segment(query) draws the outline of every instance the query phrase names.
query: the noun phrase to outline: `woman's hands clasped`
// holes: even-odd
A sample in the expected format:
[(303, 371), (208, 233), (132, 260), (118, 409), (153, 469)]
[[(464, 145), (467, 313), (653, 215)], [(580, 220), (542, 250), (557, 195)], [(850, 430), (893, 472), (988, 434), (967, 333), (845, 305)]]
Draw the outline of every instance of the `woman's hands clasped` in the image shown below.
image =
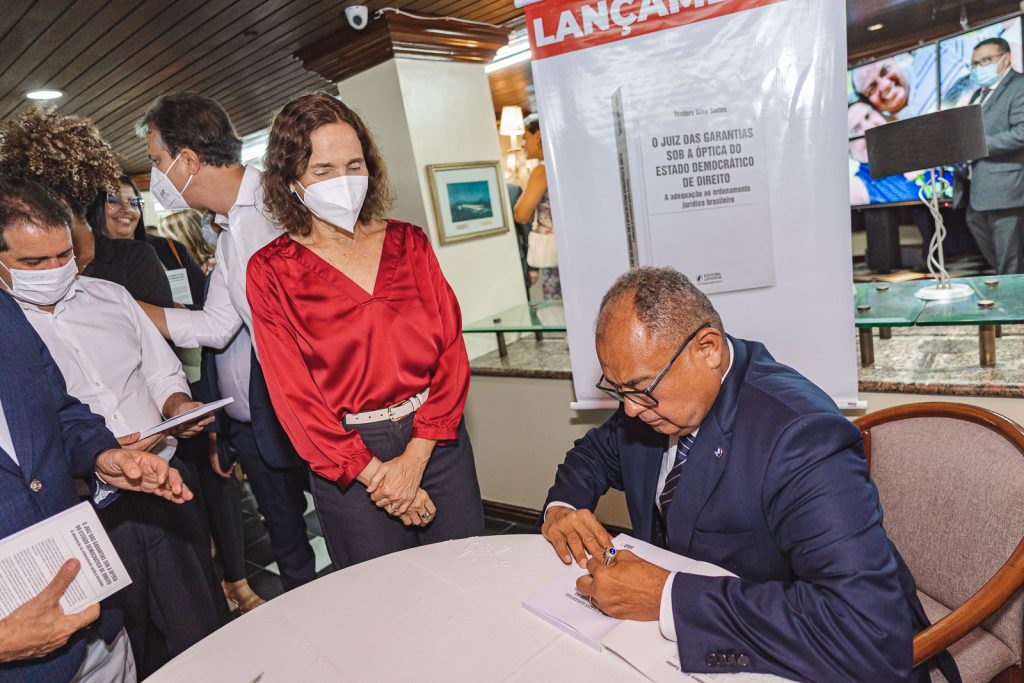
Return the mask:
[(413, 438), (402, 454), (386, 462), (380, 462), (367, 483), (367, 491), (374, 503), (389, 514), (398, 518), (406, 525), (421, 526), (431, 523), (436, 513), (436, 509), (428, 494), (420, 486), (424, 472), (435, 442)]

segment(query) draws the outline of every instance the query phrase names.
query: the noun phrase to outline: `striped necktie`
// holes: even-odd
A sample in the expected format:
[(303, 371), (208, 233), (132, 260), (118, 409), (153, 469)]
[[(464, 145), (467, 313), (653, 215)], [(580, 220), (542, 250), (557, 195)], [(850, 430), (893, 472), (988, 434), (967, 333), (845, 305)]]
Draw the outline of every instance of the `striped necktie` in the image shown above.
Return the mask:
[(689, 451), (695, 440), (694, 435), (690, 434), (679, 441), (677, 448), (676, 459), (666, 478), (665, 485), (659, 499), (661, 506), (661, 512), (663, 517), (667, 517), (668, 509), (678, 485), (682, 468), (687, 459)]

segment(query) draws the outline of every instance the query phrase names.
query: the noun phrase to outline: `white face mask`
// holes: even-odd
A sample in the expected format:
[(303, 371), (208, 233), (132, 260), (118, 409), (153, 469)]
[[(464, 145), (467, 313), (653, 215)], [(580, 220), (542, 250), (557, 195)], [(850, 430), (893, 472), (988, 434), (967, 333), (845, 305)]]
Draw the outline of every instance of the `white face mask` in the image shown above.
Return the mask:
[(33, 270), (9, 269), (5, 264), (0, 263), (10, 274), (12, 283), (8, 290), (14, 297), (22, 301), (42, 306), (47, 306), (55, 304), (64, 299), (71, 288), (78, 274), (76, 261), (73, 256), (66, 264), (53, 269)]
[(151, 167), (151, 174), (150, 189), (154, 194), (157, 200), (164, 209), (171, 210), (181, 210), (191, 208), (183, 196), (183, 192), (186, 191), (194, 176), (190, 174), (189, 178), (184, 187), (180, 192), (167, 175), (180, 157), (180, 152), (169, 167), (166, 173), (155, 166)]
[(353, 232), (368, 190), (368, 176), (341, 176), (310, 185), (308, 189), (297, 181), (304, 191), (304, 197), (300, 198), (310, 211), (323, 220), (347, 231)]

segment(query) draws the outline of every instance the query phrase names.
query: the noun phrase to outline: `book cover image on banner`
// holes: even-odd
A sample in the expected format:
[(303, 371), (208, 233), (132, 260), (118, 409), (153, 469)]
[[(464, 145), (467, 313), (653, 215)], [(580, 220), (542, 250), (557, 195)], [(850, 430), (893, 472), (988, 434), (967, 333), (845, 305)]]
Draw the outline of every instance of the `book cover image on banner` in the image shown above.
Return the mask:
[[(729, 334), (763, 343), (777, 360), (797, 369), (845, 407), (858, 406), (857, 362), (853, 318), (849, 184), (843, 161), (847, 158), (846, 28), (844, 3), (801, 0), (541, 0), (529, 3), (524, 4), (545, 156), (577, 409), (610, 407), (609, 400), (594, 387), (602, 372), (595, 349), (594, 326), (601, 298), (618, 276), (638, 264), (666, 265), (686, 273), (709, 295)], [(620, 94), (618, 131), (614, 100)]]
[(685, 86), (677, 84), (658, 91), (657, 102), (623, 88), (615, 92), (611, 102), (623, 189), (627, 238), (637, 242), (628, 246), (638, 261), (630, 265), (674, 266), (707, 294), (769, 286), (775, 283), (768, 173), (764, 157), (763, 130), (751, 108), (741, 103), (723, 103), (716, 99), (698, 104)]

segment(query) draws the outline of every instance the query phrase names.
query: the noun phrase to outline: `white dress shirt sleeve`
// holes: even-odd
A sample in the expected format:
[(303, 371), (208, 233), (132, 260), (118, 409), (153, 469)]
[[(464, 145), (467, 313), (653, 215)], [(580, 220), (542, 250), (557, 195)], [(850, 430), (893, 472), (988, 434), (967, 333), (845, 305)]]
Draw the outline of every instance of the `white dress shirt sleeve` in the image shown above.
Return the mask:
[(576, 510), (577, 508), (567, 503), (559, 501), (553, 501), (545, 507), (543, 518), (545, 522), (548, 512), (552, 507), (559, 506), (565, 507), (571, 510)]
[[(217, 264), (212, 273), (206, 300), (202, 310), (193, 310), (174, 308), (164, 309), (168, 330), (175, 345), (184, 348), (203, 346), (218, 349), (224, 348), (234, 337), (243, 324), (243, 320), (236, 310), (230, 298), (227, 259), (223, 258), (219, 242), (216, 253)], [(242, 273), (243, 282), (246, 274)]]
[(672, 586), (678, 572), (672, 572), (667, 579), (663, 588), (661, 599), (660, 608), (659, 623), (661, 632), (664, 638), (673, 642), (677, 641), (677, 637), (672, 606)]
[(131, 311), (141, 344), (141, 371), (144, 377), (151, 397), (161, 411), (166, 401), (173, 393), (191, 394), (180, 361), (154, 325), (140, 308), (124, 290), (125, 304), (126, 308)]

